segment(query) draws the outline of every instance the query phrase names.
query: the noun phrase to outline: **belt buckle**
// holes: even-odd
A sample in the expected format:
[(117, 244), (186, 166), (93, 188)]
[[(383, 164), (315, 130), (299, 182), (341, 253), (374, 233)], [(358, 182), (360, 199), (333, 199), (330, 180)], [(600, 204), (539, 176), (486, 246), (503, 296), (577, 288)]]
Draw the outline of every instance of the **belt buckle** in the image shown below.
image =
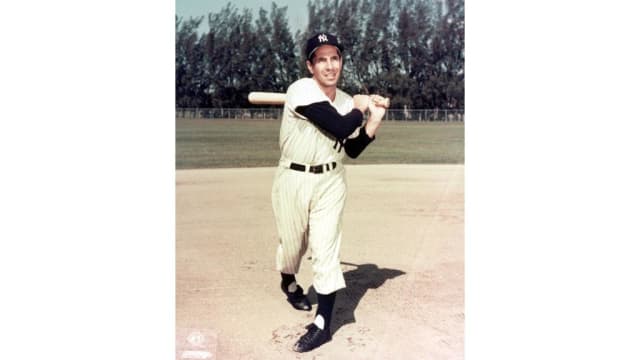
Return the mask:
[(312, 173), (320, 174), (323, 173), (323, 165), (317, 165), (315, 166), (309, 166), (309, 172)]

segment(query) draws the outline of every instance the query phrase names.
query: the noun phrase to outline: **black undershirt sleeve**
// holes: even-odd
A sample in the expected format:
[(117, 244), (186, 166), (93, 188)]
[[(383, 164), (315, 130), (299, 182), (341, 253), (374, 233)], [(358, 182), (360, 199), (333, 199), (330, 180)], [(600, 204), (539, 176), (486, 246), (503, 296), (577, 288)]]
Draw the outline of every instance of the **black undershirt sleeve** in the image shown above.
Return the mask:
[(303, 106), (295, 107), (295, 111), (304, 116), (320, 128), (326, 131), (338, 139), (343, 140), (353, 133), (356, 129), (362, 125), (363, 114), (359, 109), (354, 109), (349, 113), (343, 116), (339, 114), (335, 108), (327, 101), (325, 101)]
[(345, 141), (344, 146), (345, 151), (348, 156), (354, 159), (357, 158), (368, 145), (370, 143), (375, 139), (375, 134), (373, 138), (370, 138), (363, 127), (360, 127), (358, 136), (354, 138), (350, 138)]

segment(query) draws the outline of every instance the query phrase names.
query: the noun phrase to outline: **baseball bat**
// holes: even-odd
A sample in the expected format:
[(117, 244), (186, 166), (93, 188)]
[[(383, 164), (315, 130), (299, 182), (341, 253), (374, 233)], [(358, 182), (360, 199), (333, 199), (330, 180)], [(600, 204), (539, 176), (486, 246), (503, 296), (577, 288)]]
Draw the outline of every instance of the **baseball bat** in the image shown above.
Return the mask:
[[(282, 93), (272, 92), (250, 92), (248, 96), (249, 102), (253, 104), (272, 105), (280, 105), (284, 104), (286, 98), (286, 94)], [(389, 109), (390, 103), (390, 99), (384, 97), (380, 100), (374, 99), (375, 104), (382, 106)]]

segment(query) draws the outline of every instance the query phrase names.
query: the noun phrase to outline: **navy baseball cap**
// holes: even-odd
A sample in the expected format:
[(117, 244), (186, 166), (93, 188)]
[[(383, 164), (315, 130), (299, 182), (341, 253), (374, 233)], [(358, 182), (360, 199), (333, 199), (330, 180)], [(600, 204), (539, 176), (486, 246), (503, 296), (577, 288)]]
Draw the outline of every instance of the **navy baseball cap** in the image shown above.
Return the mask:
[(325, 45), (331, 45), (336, 47), (341, 55), (344, 48), (338, 41), (337, 37), (331, 34), (324, 32), (316, 34), (307, 40), (306, 49), (306, 59), (310, 61), (313, 54), (320, 46)]

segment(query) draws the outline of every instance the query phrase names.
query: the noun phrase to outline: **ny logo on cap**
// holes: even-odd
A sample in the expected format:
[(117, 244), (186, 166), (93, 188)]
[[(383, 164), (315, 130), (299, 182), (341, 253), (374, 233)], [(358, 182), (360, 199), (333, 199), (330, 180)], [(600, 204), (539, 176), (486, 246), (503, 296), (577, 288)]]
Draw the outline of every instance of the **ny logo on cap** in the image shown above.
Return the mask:
[(328, 41), (328, 37), (324, 34), (320, 34), (319, 36), (318, 34), (318, 41), (321, 42), (326, 42)]

